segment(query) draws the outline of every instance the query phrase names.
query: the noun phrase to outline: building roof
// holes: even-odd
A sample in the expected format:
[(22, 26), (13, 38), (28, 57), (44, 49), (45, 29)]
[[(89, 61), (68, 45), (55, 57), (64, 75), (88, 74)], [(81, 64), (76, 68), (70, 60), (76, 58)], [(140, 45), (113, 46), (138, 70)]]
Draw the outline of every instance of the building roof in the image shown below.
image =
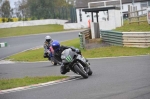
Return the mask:
[[(103, 1), (107, 1), (105, 0), (76, 0), (76, 5), (75, 3), (77, 9), (78, 8), (88, 8), (88, 2), (92, 2)], [(122, 0), (122, 4), (131, 3), (132, 3), (132, 0)], [(134, 2), (143, 2), (148, 1), (150, 0), (134, 0)]]
[(118, 7), (112, 6), (108, 6), (110, 7), (106, 7), (94, 8), (88, 8), (82, 9), (82, 11), (89, 12), (95, 12), (104, 11), (108, 11), (110, 9), (120, 9)]

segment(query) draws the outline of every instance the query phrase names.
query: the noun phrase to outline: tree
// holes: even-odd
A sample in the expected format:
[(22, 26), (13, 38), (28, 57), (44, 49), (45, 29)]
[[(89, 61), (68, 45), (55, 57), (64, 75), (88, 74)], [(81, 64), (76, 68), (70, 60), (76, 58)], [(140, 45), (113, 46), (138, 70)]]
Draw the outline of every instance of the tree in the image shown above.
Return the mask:
[(13, 17), (14, 11), (14, 9), (10, 9), (10, 16)]
[(6, 0), (6, 2), (5, 0), (1, 7), (1, 9), (2, 17), (9, 18), (10, 17), (10, 13), (11, 9), (10, 6), (10, 2)]
[(30, 17), (29, 11), (27, 3), (27, 0), (22, 0), (19, 6), (19, 11), (23, 13), (21, 13), (23, 17), (24, 19), (25, 17), (25, 19), (29, 17)]
[(67, 0), (22, 0), (18, 1), (15, 5), (16, 5), (17, 12), (16, 10), (16, 13), (18, 17), (20, 12), (20, 15), (26, 17), (30, 17), (32, 19), (43, 19), (54, 18), (52, 19), (58, 18), (69, 19), (67, 18), (69, 14), (67, 13), (70, 13), (70, 7), (73, 6), (69, 4), (65, 1)]
[(18, 1), (14, 3), (15, 5), (15, 6), (14, 10), (16, 11), (14, 11), (16, 15), (16, 17), (19, 17), (17, 18), (21, 17), (21, 11), (19, 9), (20, 1)]

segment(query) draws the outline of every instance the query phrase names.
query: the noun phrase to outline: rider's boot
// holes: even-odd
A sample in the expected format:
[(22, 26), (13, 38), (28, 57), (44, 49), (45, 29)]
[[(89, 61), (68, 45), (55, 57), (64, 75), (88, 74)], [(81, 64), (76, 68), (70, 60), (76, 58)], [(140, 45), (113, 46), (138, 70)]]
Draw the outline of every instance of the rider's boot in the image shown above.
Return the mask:
[(60, 70), (61, 74), (66, 74), (67, 72), (65, 68), (64, 64), (61, 64)]

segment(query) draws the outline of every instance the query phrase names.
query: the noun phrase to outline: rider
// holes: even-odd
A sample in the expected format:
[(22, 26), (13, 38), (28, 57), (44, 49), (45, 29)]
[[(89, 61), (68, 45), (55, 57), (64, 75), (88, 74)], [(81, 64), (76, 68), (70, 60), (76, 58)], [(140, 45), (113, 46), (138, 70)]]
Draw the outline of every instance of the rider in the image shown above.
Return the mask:
[(53, 42), (52, 38), (48, 35), (45, 37), (44, 47), (43, 45), (44, 49), (44, 58), (48, 58), (50, 61), (50, 55), (49, 57), (50, 53), (50, 50), (49, 49), (51, 45), (52, 41)]
[(70, 71), (68, 70), (67, 70), (62, 62), (61, 55), (62, 52), (66, 49), (71, 48), (72, 50), (73, 51), (74, 51), (79, 54), (81, 54), (81, 51), (72, 47), (65, 46), (59, 45), (61, 44), (57, 41), (53, 41), (52, 44), (51, 44), (54, 51), (54, 57), (58, 62), (56, 63), (60, 62), (59, 63), (61, 66), (60, 70), (61, 74), (66, 74), (66, 73)]

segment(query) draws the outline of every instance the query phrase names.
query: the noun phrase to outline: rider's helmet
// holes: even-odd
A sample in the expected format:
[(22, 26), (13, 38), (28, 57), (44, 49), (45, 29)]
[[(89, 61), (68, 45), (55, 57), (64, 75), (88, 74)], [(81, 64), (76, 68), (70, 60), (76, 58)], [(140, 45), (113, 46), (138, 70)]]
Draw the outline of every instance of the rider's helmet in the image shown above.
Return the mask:
[(45, 39), (48, 43), (49, 42), (51, 41), (51, 37), (50, 36), (46, 36)]
[(57, 41), (53, 41), (52, 44), (51, 44), (54, 51), (59, 51), (60, 47), (60, 43)]

